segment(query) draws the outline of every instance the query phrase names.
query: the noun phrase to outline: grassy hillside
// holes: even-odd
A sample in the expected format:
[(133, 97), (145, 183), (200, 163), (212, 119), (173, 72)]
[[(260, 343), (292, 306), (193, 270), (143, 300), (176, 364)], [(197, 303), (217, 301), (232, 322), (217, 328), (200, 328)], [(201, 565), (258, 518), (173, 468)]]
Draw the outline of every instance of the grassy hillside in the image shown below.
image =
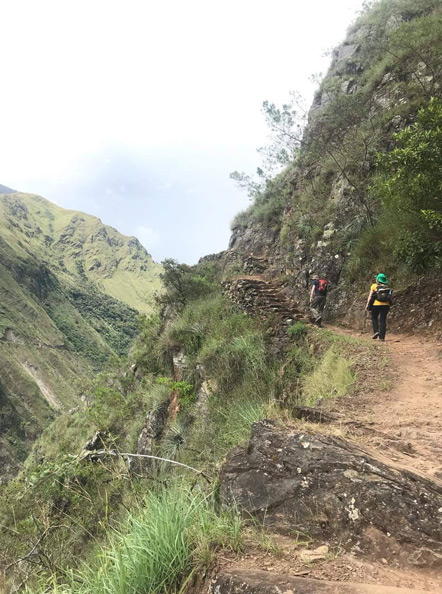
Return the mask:
[(49, 264), (58, 277), (75, 285), (79, 281), (93, 283), (104, 293), (120, 300), (143, 313), (150, 313), (152, 309), (152, 293), (160, 288), (159, 274), (162, 267), (155, 263), (135, 237), (126, 237), (113, 228), (105, 225), (98, 218), (76, 211), (63, 209), (39, 196), (15, 193), (3, 196), (0, 202), (0, 217), (5, 220), (0, 229), (1, 235), (16, 255), (24, 259), (31, 255)]
[(1, 422), (0, 454), (4, 476), (10, 476), (29, 450), (31, 443), (57, 411), (72, 407), (78, 402), (79, 381), (101, 367), (112, 355), (124, 356), (137, 332), (137, 312), (148, 313), (152, 311), (153, 293), (160, 288), (159, 273), (162, 267), (156, 264), (136, 239), (123, 236), (114, 229), (104, 226), (99, 219), (79, 212), (65, 210), (38, 196), (14, 193), (0, 195), (0, 371)]
[[(113, 367), (93, 380), (87, 391), (89, 404), (70, 414), (60, 415), (36, 443), (20, 477), (0, 491), (0, 522), (5, 528), (0, 538), (0, 564), (7, 566), (22, 556), (30, 560), (13, 566), (6, 577), (10, 585), (26, 582), (29, 592), (101, 593), (106, 592), (179, 592), (182, 579), (208, 567), (222, 547), (240, 550), (246, 539), (253, 539), (257, 547), (266, 547), (266, 537), (259, 527), (245, 529), (238, 513), (221, 512), (217, 495), (217, 477), (222, 460), (230, 449), (246, 440), (252, 423), (264, 417), (289, 421), (293, 405), (341, 396), (354, 389), (355, 374), (362, 368), (361, 361), (372, 360), (374, 345), (334, 336), (296, 322), (275, 344), (271, 316), (266, 320), (246, 315), (222, 294), (220, 280), (224, 262), (202, 262), (194, 268), (169, 262), (164, 276), (166, 291), (163, 300), (168, 306), (168, 319), (146, 318), (131, 355), (137, 371), (131, 374), (128, 361)], [(155, 455), (170, 460), (164, 462), (114, 456), (117, 451)], [(89, 451), (81, 448), (93, 435), (99, 436)], [(32, 553), (32, 546), (38, 540), (38, 554)]]

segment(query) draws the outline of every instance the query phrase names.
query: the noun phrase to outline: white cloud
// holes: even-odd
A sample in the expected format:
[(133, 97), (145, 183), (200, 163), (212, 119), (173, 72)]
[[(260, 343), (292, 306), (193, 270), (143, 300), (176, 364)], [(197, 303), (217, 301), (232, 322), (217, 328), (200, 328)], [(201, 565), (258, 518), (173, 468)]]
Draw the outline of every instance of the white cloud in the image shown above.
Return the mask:
[[(5, 82), (1, 100), (0, 183), (27, 192), (38, 193), (67, 208), (91, 211), (90, 201), (100, 202), (99, 217), (127, 233), (133, 233), (139, 220), (149, 221), (154, 228), (138, 226), (147, 245), (157, 245), (161, 235), (161, 257), (171, 256), (190, 261), (226, 245), (231, 218), (248, 200), (240, 197), (228, 173), (236, 169), (253, 173), (260, 161), (255, 147), (265, 145), (268, 132), (260, 109), (263, 99), (282, 104), (288, 97), (289, 90), (299, 90), (309, 101), (315, 86), (309, 79), (312, 73), (326, 70), (329, 62), (321, 53), (342, 40), (345, 30), (364, 0), (317, 0), (305, 3), (300, 0), (165, 0), (78, 0), (69, 3), (58, 0), (18, 0), (0, 2), (2, 78)], [(135, 156), (147, 174), (134, 180), (126, 163), (122, 164), (109, 151), (109, 147)], [(183, 218), (186, 222), (186, 238), (182, 238)]]
[(160, 236), (158, 232), (148, 226), (138, 225), (135, 230), (135, 234), (136, 236), (142, 244), (148, 251), (159, 244)]

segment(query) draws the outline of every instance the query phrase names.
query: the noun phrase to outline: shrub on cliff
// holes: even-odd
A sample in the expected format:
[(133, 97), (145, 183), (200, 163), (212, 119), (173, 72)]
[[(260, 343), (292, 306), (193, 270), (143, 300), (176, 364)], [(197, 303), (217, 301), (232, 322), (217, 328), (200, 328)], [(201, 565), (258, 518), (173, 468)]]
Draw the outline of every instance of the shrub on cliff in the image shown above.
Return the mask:
[(378, 156), (379, 174), (375, 181), (374, 190), (382, 199), (385, 209), (385, 216), (389, 217), (399, 229), (393, 250), (397, 258), (403, 261), (413, 270), (442, 266), (442, 101), (433, 98), (426, 109), (420, 110), (416, 123), (395, 135), (396, 146), (394, 150)]
[(164, 284), (165, 292), (156, 299), (162, 305), (170, 305), (176, 308), (180, 308), (184, 306), (190, 301), (194, 300), (209, 294), (216, 289), (215, 279), (217, 274), (216, 267), (208, 265), (196, 266), (191, 266), (180, 263), (173, 259), (167, 259), (162, 262), (164, 272), (160, 276)]

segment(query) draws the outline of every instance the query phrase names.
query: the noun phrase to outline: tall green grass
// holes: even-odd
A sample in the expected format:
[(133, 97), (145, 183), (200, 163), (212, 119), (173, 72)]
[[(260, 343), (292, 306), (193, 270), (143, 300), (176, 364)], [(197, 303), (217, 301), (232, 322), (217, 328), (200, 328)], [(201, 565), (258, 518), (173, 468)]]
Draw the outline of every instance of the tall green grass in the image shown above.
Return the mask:
[[(217, 547), (239, 550), (242, 545), (242, 521), (235, 511), (216, 513), (214, 497), (200, 492), (193, 492), (188, 486), (176, 484), (147, 494), (143, 508), (136, 513), (129, 514), (125, 528), (114, 533), (108, 546), (100, 551), (95, 561), (70, 574), (65, 585), (50, 585), (38, 592), (48, 591), (69, 594), (173, 594), (179, 592), (186, 580), (197, 570), (210, 565)], [(31, 594), (38, 594), (36, 590), (27, 590)]]
[(328, 398), (344, 396), (355, 382), (355, 376), (351, 369), (352, 361), (345, 357), (333, 346), (327, 350), (318, 366), (309, 374), (303, 379), (303, 393), (302, 397), (304, 405), (313, 405), (319, 400)]
[(221, 392), (226, 393), (231, 391), (241, 383), (247, 380), (249, 391), (255, 393), (272, 372), (263, 329), (257, 321), (239, 311), (223, 295), (214, 295), (202, 300), (198, 300), (188, 304), (178, 319), (171, 324), (162, 338), (164, 351), (170, 344), (175, 349), (181, 349), (187, 358), (189, 368), (194, 368), (199, 364), (203, 366), (206, 375), (214, 379), (217, 383)]

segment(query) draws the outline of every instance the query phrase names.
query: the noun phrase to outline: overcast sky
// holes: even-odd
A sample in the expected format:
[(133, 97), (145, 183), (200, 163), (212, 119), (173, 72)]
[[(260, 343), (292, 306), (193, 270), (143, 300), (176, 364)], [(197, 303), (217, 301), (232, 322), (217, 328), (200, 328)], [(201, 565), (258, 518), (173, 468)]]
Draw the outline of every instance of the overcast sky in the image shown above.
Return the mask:
[(229, 177), (230, 171), (241, 170), (252, 173), (260, 163), (256, 148), (266, 143), (267, 131), (261, 111), (262, 100), (284, 103), (290, 90), (300, 91), (310, 103), (314, 88), (309, 76), (326, 71), (330, 59), (324, 53), (344, 39), (346, 30), (362, 6), (362, 0), (30, 0), (6, 0), (0, 4), (0, 57), (1, 79), (0, 118), (0, 183), (21, 191), (37, 193), (66, 208), (84, 210), (127, 235), (136, 235), (157, 261), (169, 257), (193, 264), (200, 256), (226, 249), (233, 215), (248, 206), (247, 196), (237, 190)]

